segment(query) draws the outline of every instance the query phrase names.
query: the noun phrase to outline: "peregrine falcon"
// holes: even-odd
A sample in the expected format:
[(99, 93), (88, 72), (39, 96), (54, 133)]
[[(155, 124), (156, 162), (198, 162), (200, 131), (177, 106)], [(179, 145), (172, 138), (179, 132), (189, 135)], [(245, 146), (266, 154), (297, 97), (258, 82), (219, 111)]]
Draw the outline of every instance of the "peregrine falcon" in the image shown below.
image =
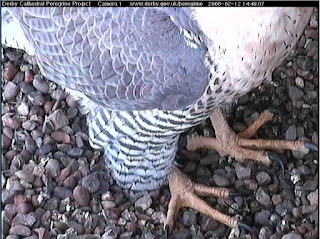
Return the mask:
[(230, 217), (212, 208), (196, 195), (209, 195), (220, 197), (234, 196), (235, 192), (225, 188), (214, 188), (194, 183), (175, 167), (173, 163), (177, 150), (179, 134), (191, 127), (210, 117), (216, 132), (216, 138), (200, 137), (191, 137), (186, 147), (191, 150), (203, 147), (217, 150), (220, 155), (229, 155), (241, 162), (245, 159), (255, 160), (268, 165), (277, 158), (275, 154), (263, 150), (290, 149), (308, 153), (310, 149), (317, 150), (315, 145), (299, 141), (284, 141), (250, 140), (256, 133), (259, 127), (272, 118), (272, 112), (266, 111), (245, 131), (237, 135), (229, 128), (220, 108), (240, 97), (270, 78), (273, 71), (283, 61), (299, 38), (308, 22), (312, 12), (311, 8), (296, 7), (284, 8), (190, 8), (42, 8), (3, 8), (3, 27), (2, 42), (9, 46), (20, 47), (35, 55), (44, 75), (50, 80), (63, 86), (74, 98), (78, 99), (87, 115), (90, 142), (93, 148), (104, 148), (106, 162), (112, 170), (113, 177), (119, 185), (136, 193), (151, 192), (158, 189), (168, 180), (172, 196), (165, 224), (167, 230), (172, 228), (178, 211), (181, 207), (191, 207), (231, 227), (248, 226), (235, 218)]

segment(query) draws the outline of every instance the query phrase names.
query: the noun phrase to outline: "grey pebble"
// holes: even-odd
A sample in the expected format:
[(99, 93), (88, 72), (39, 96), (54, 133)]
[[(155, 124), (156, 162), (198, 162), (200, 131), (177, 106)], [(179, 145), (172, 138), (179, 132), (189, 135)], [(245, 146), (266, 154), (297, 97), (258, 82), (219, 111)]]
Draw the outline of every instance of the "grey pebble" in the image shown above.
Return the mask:
[(59, 89), (52, 91), (50, 95), (52, 99), (57, 100), (55, 101), (60, 100), (61, 100), (65, 99), (66, 95), (65, 91), (60, 89)]
[(281, 192), (281, 194), (283, 198), (283, 199), (287, 199), (291, 201), (294, 201), (295, 200), (295, 196), (293, 190), (289, 189), (283, 189)]
[(315, 205), (305, 205), (307, 206), (302, 206), (301, 209), (301, 213), (304, 214), (308, 214), (315, 211), (317, 208), (317, 206)]
[(28, 214), (18, 214), (13, 218), (12, 225), (17, 225), (19, 224), (31, 227), (33, 226), (37, 219), (37, 218), (34, 212), (32, 212)]
[(185, 228), (181, 228), (176, 231), (172, 233), (171, 238), (174, 239), (191, 239), (192, 237), (192, 235), (189, 229)]
[(60, 172), (60, 165), (58, 161), (58, 160), (50, 158), (45, 167), (46, 170), (49, 174), (50, 175), (54, 178), (57, 177)]
[(53, 225), (52, 225), (53, 227), (62, 231), (66, 231), (68, 228), (68, 226), (65, 222), (61, 221), (53, 221)]
[(75, 231), (79, 234), (83, 234), (84, 230), (83, 225), (80, 224), (74, 221), (69, 221), (68, 223), (69, 227), (75, 230), (77, 230)]
[(33, 91), (28, 94), (28, 98), (32, 104), (33, 104), (37, 106), (42, 106), (44, 105), (46, 101), (44, 97), (41, 92), (37, 91)]
[(185, 212), (184, 210), (183, 217), (183, 224), (186, 226), (191, 227), (189, 226), (195, 225), (197, 224), (197, 220), (196, 213), (192, 210), (186, 210)]
[(292, 155), (294, 158), (299, 160), (304, 158), (305, 154), (305, 153), (298, 151), (292, 150), (291, 153), (292, 151)]
[(45, 135), (43, 139), (43, 144), (45, 145), (50, 144), (55, 146), (55, 144), (56, 142), (52, 139), (50, 135)]
[(88, 189), (90, 193), (93, 193), (99, 190), (100, 186), (100, 182), (98, 178), (92, 174), (91, 174), (87, 176), (82, 179), (82, 186)]
[(29, 113), (29, 106), (27, 102), (21, 102), (17, 108), (17, 113), (22, 116), (27, 116)]
[(47, 210), (51, 210), (49, 211), (56, 210), (57, 210), (59, 206), (60, 202), (59, 198), (55, 197), (51, 197), (53, 198), (48, 198), (50, 199), (46, 200), (43, 206), (44, 209)]
[(24, 203), (20, 203), (17, 207), (17, 213), (20, 214), (28, 214), (30, 212), (30, 208), (29, 204), (22, 202)]
[(291, 127), (290, 125), (286, 131), (285, 136), (286, 140), (296, 140), (297, 136), (297, 130), (295, 125), (291, 125)]
[[(33, 234), (33, 235), (26, 237), (23, 238), (25, 239), (39, 239), (39, 236), (37, 234)], [(42, 238), (44, 239), (44, 237)]]
[(283, 199), (282, 195), (278, 194), (273, 194), (272, 197), (272, 201), (274, 205), (277, 205), (281, 203)]
[[(71, 144), (63, 143), (64, 144), (59, 144), (58, 143), (57, 148), (59, 151), (55, 153), (55, 157), (54, 155), (55, 158), (68, 157), (65, 153), (66, 153), (70, 150), (72, 149), (72, 145)], [(54, 131), (57, 132), (59, 131)]]
[(299, 99), (304, 95), (303, 91), (298, 88), (299, 87), (294, 86), (290, 86), (288, 90), (288, 94), (291, 100), (294, 101)]
[(78, 180), (72, 175), (68, 177), (63, 181), (63, 185), (67, 188), (73, 190), (76, 186), (78, 182)]
[(12, 140), (5, 135), (2, 135), (2, 148), (5, 149), (9, 149), (9, 148), (11, 145)]
[(61, 128), (61, 130), (69, 135), (74, 135), (75, 134), (75, 130), (74, 132), (73, 129), (68, 125), (64, 126)]
[(66, 114), (69, 120), (72, 119), (73, 119), (77, 116), (78, 112), (78, 109), (76, 108), (70, 108), (67, 110), (67, 114)]
[(65, 199), (69, 197), (70, 199), (72, 196), (72, 191), (70, 189), (60, 186), (56, 186), (54, 189), (54, 195), (61, 199)]
[(252, 191), (256, 191), (257, 190), (259, 185), (258, 184), (255, 180), (251, 179), (245, 179), (243, 182), (246, 187), (250, 190)]
[(203, 177), (207, 178), (211, 176), (211, 173), (209, 169), (203, 165), (199, 164), (196, 171), (196, 176), (199, 177)]
[(244, 167), (237, 163), (235, 166), (236, 173), (238, 178), (241, 179), (246, 179), (250, 178), (251, 174), (251, 168), (249, 167)]
[(280, 222), (281, 224), (281, 218), (277, 213), (273, 213), (270, 217), (270, 222), (274, 225), (279, 225)]
[(76, 158), (80, 158), (84, 153), (84, 149), (78, 148), (73, 148), (66, 153), (71, 157)]
[(209, 155), (200, 159), (200, 164), (204, 165), (205, 166), (213, 165), (218, 163), (220, 158), (221, 157), (217, 154), (209, 154)]
[(32, 120), (28, 120), (22, 123), (22, 127), (28, 131), (31, 131), (35, 129), (37, 125), (38, 124), (34, 121)]
[(63, 168), (60, 173), (58, 180), (60, 182), (64, 181), (70, 174), (71, 170), (70, 171), (70, 167), (65, 167), (67, 168)]
[(292, 212), (292, 211), (294, 207), (294, 205), (292, 201), (286, 199), (282, 201), (283, 202), (279, 204), (275, 207), (275, 211), (282, 217)]
[(197, 165), (196, 163), (192, 161), (188, 161), (183, 169), (183, 172), (187, 173), (194, 172), (196, 170), (197, 166)]
[(300, 126), (298, 126), (296, 130), (297, 132), (297, 136), (298, 138), (305, 137), (305, 134), (304, 127)]
[[(7, 152), (6, 151), (5, 157), (8, 161), (12, 161), (12, 160), (15, 156), (19, 154), (19, 151), (15, 150), (11, 150)], [(5, 161), (4, 159), (3, 161)]]
[(13, 139), (14, 133), (14, 132), (11, 128), (7, 127), (3, 127), (2, 130), (3, 134), (6, 135), (9, 139)]
[(235, 122), (232, 126), (232, 129), (237, 132), (241, 132), (245, 130), (247, 128), (245, 124), (239, 122)]
[(303, 238), (300, 234), (296, 233), (292, 233), (294, 232), (290, 233), (289, 233), (282, 236), (281, 239), (302, 239)]
[(69, 94), (66, 98), (66, 102), (69, 107), (72, 108), (77, 108), (79, 107), (79, 103), (77, 101), (73, 100), (73, 99)]
[(19, 92), (20, 91), (20, 87), (14, 83), (10, 81), (9, 81), (4, 88), (3, 97), (5, 101), (11, 100), (15, 98)]
[(313, 191), (318, 187), (318, 181), (316, 180), (308, 180), (304, 183), (303, 188), (304, 190)]
[(296, 218), (300, 218), (302, 214), (302, 212), (301, 207), (296, 207), (292, 209), (292, 215)]
[(88, 206), (90, 202), (90, 194), (88, 190), (85, 187), (81, 186), (77, 186), (73, 191), (73, 195), (75, 200), (77, 201), (80, 206)]
[(18, 71), (18, 72), (14, 77), (12, 80), (13, 82), (18, 83), (23, 81), (24, 77), (24, 73), (20, 71)]
[(21, 170), (20, 170), (15, 173), (15, 175), (19, 178), (24, 180), (30, 183), (32, 183), (34, 180), (34, 176), (32, 171), (25, 169)]
[(76, 142), (76, 146), (79, 148), (84, 148), (84, 145), (85, 147), (83, 140), (81, 139), (83, 138), (78, 135), (75, 135)]
[(270, 228), (268, 227), (262, 227), (259, 232), (258, 238), (261, 239), (270, 239), (270, 238), (272, 234), (272, 232)]
[(255, 223), (258, 224), (266, 226), (269, 225), (269, 219), (271, 215), (271, 212), (268, 210), (261, 210), (261, 211), (255, 214)]
[(261, 204), (266, 206), (270, 205), (271, 201), (269, 194), (262, 188), (261, 187), (256, 191), (255, 196), (257, 201)]
[(307, 99), (312, 100), (316, 99), (318, 96), (318, 92), (314, 91), (308, 91), (306, 95)]
[(55, 146), (51, 144), (47, 144), (42, 146), (37, 150), (36, 154), (39, 156), (42, 156), (46, 155), (51, 152), (55, 149)]
[(231, 184), (229, 178), (226, 177), (218, 174), (216, 174), (212, 176), (209, 180), (209, 183), (212, 179), (213, 181), (217, 186), (222, 187), (229, 187)]
[(132, 238), (132, 234), (134, 233), (130, 232), (123, 232), (125, 233), (121, 233), (119, 237), (119, 239), (128, 239)]
[(113, 201), (102, 201), (101, 203), (104, 209), (107, 210), (112, 209), (110, 208), (115, 208), (117, 206), (115, 202)]
[(19, 84), (19, 82), (22, 82), (24, 78), (24, 73), (20, 71), (19, 71), (12, 80), (12, 82)]
[[(133, 223), (137, 222), (138, 219), (137, 218), (134, 212), (132, 212), (126, 209), (126, 210), (121, 213), (121, 217), (127, 221), (128, 222), (135, 222)], [(155, 215), (154, 217), (156, 217)]]
[(263, 171), (262, 171), (260, 172), (256, 175), (256, 177), (257, 181), (260, 186), (265, 186), (269, 184), (270, 182), (271, 184), (271, 178), (268, 173), (267, 173)]
[(32, 83), (36, 90), (40, 91), (42, 93), (47, 94), (49, 91), (49, 87), (48, 83), (44, 80), (42, 75), (34, 75), (34, 78)]
[(135, 203), (135, 207), (138, 207), (142, 209), (142, 210), (146, 210), (147, 209), (151, 206), (152, 202), (152, 199), (150, 195), (148, 194), (138, 199)]
[(19, 82), (20, 89), (22, 93), (26, 94), (30, 94), (28, 93), (35, 91), (35, 88), (30, 84), (26, 82)]
[(22, 57), (22, 51), (16, 50), (12, 51), (10, 51), (6, 52), (6, 56), (7, 56), (9, 60), (14, 62), (18, 60)]
[(88, 175), (89, 175), (90, 171), (89, 167), (86, 165), (82, 165), (79, 167), (79, 171), (80, 171), (82, 176), (84, 177)]
[(17, 225), (12, 227), (11, 227), (9, 231), (9, 234), (15, 234), (21, 236), (29, 236), (31, 235), (31, 231), (29, 227), (22, 225)]
[(7, 188), (8, 186), (9, 188), (9, 190), (17, 191), (21, 192), (25, 190), (25, 189), (18, 180), (14, 180), (10, 185), (8, 180)]
[(165, 222), (166, 218), (166, 214), (160, 211), (158, 212), (154, 212), (151, 216), (152, 220), (156, 223), (164, 224), (163, 223)]
[(219, 223), (217, 221), (210, 217), (206, 215), (202, 215), (200, 225), (202, 230), (205, 231), (213, 231), (219, 227)]
[(63, 127), (68, 125), (69, 123), (69, 121), (67, 117), (61, 109), (57, 109), (59, 110), (54, 111), (48, 118), (52, 123), (53, 124), (56, 131)]
[(4, 207), (4, 213), (5, 211), (6, 215), (10, 215), (9, 217), (13, 218), (17, 213), (16, 208), (17, 210), (17, 206), (15, 204), (11, 203), (10, 204), (6, 204)]
[[(4, 238), (6, 239), (19, 239), (19, 236), (17, 235), (11, 234), (13, 235), (9, 235)], [(4, 233), (5, 236), (7, 233)], [(3, 226), (4, 228), (4, 225)]]

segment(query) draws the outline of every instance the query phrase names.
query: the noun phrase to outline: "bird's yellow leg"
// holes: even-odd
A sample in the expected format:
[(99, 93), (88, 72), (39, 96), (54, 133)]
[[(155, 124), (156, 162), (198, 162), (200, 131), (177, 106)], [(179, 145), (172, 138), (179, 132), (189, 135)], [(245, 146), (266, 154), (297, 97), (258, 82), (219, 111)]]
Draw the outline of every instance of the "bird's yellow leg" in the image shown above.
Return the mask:
[(230, 155), (238, 161), (242, 162), (246, 159), (250, 159), (269, 165), (273, 159), (275, 161), (275, 155), (262, 150), (260, 149), (278, 151), (286, 149), (300, 151), (307, 154), (310, 150), (318, 151), (317, 146), (308, 142), (300, 141), (272, 140), (248, 139), (255, 135), (258, 129), (265, 123), (271, 120), (274, 115), (268, 111), (263, 112), (257, 120), (252, 123), (246, 130), (236, 135), (228, 125), (220, 109), (216, 109), (210, 117), (216, 134), (216, 138), (205, 137), (201, 136), (192, 136), (188, 138), (187, 150), (195, 150), (199, 148), (207, 148), (215, 150), (222, 156)]
[(169, 184), (171, 195), (171, 197), (168, 208), (167, 217), (164, 225), (166, 230), (173, 228), (175, 219), (178, 212), (180, 208), (185, 207), (189, 207), (209, 216), (218, 221), (230, 227), (235, 228), (239, 226), (239, 225), (248, 228), (250, 228), (235, 218), (226, 215), (211, 207), (204, 201), (199, 198), (198, 195), (207, 196), (212, 196), (224, 198), (228, 198), (229, 196), (238, 195), (231, 190), (224, 188), (209, 187), (204, 185), (198, 184), (195, 183), (191, 180), (184, 174), (176, 168), (174, 167), (169, 177)]

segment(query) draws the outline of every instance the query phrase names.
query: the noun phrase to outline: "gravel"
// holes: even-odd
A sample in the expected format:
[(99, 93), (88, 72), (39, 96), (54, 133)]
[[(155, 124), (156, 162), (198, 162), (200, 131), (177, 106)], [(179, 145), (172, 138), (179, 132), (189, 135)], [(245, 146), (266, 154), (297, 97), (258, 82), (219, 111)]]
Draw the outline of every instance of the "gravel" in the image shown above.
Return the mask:
[[(79, 108), (79, 104), (68, 95), (58, 86), (42, 77), (34, 57), (29, 56), (21, 51), (5, 48), (2, 64), (3, 73), (2, 132), (2, 184), (2, 199), (3, 237), (7, 239), (30, 238), (34, 239), (65, 238), (135, 238), (154, 239), (163, 237), (163, 225), (170, 197), (168, 186), (162, 187), (160, 191), (152, 196), (147, 194), (133, 202), (129, 192), (118, 187), (110, 175), (109, 169), (105, 167), (103, 153), (92, 149), (89, 145), (85, 117)], [(283, 155), (285, 171), (283, 176), (280, 166), (274, 162), (271, 167), (248, 161), (239, 163), (229, 157), (221, 157), (215, 152), (208, 150), (200, 150), (196, 152), (186, 152), (184, 144), (186, 136), (195, 132), (199, 134), (214, 135), (210, 121), (207, 121), (181, 135), (181, 144), (177, 159), (181, 169), (197, 183), (230, 188), (248, 195), (229, 199), (219, 199), (212, 197), (202, 198), (219, 211), (239, 218), (255, 228), (257, 238), (287, 239), (318, 238), (318, 153), (310, 153), (306, 155), (292, 151), (285, 151)], [(283, 63), (273, 72), (272, 82), (266, 83), (241, 98), (228, 116), (229, 125), (237, 132), (244, 130), (264, 109), (275, 108), (276, 112), (273, 120), (261, 128), (258, 133), (259, 138), (270, 139), (305, 139), (318, 144), (319, 116), (318, 103), (318, 18), (316, 12), (297, 47)], [(183, 209), (178, 213), (172, 238), (255, 238), (243, 230), (232, 230), (205, 215), (190, 209)]]

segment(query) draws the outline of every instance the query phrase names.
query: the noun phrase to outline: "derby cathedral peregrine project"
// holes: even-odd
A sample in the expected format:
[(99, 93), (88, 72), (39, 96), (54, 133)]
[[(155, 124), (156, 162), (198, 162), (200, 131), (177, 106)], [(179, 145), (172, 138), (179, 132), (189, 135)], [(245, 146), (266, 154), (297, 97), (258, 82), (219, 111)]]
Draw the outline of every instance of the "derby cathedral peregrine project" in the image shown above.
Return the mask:
[(182, 207), (191, 207), (231, 227), (246, 226), (243, 222), (215, 210), (197, 196), (210, 195), (217, 197), (228, 197), (236, 194), (227, 188), (214, 188), (194, 183), (178, 170), (173, 164), (176, 153), (180, 133), (210, 117), (216, 133), (216, 138), (202, 137), (189, 138), (187, 149), (194, 150), (201, 147), (217, 150), (221, 156), (229, 155), (241, 162), (246, 159), (254, 160), (267, 165), (277, 158), (276, 154), (264, 150), (290, 149), (308, 153), (310, 149), (317, 150), (315, 145), (301, 141), (259, 140), (250, 140), (256, 133), (259, 127), (272, 118), (272, 113), (266, 111), (245, 131), (237, 135), (229, 127), (221, 112), (220, 108), (240, 97), (270, 78), (273, 71), (283, 61), (299, 38), (308, 22), (312, 12), (311, 8), (153, 8), (31, 8), (11, 8), (3, 9), (3, 43), (13, 47), (18, 46), (35, 55), (44, 75), (50, 80), (61, 85), (81, 103), (87, 115), (90, 143), (95, 148), (104, 148), (106, 162), (112, 170), (112, 175), (119, 185), (136, 193), (149, 192), (159, 189), (168, 179), (172, 198), (169, 204), (165, 226), (166, 230), (172, 228), (178, 211)]

